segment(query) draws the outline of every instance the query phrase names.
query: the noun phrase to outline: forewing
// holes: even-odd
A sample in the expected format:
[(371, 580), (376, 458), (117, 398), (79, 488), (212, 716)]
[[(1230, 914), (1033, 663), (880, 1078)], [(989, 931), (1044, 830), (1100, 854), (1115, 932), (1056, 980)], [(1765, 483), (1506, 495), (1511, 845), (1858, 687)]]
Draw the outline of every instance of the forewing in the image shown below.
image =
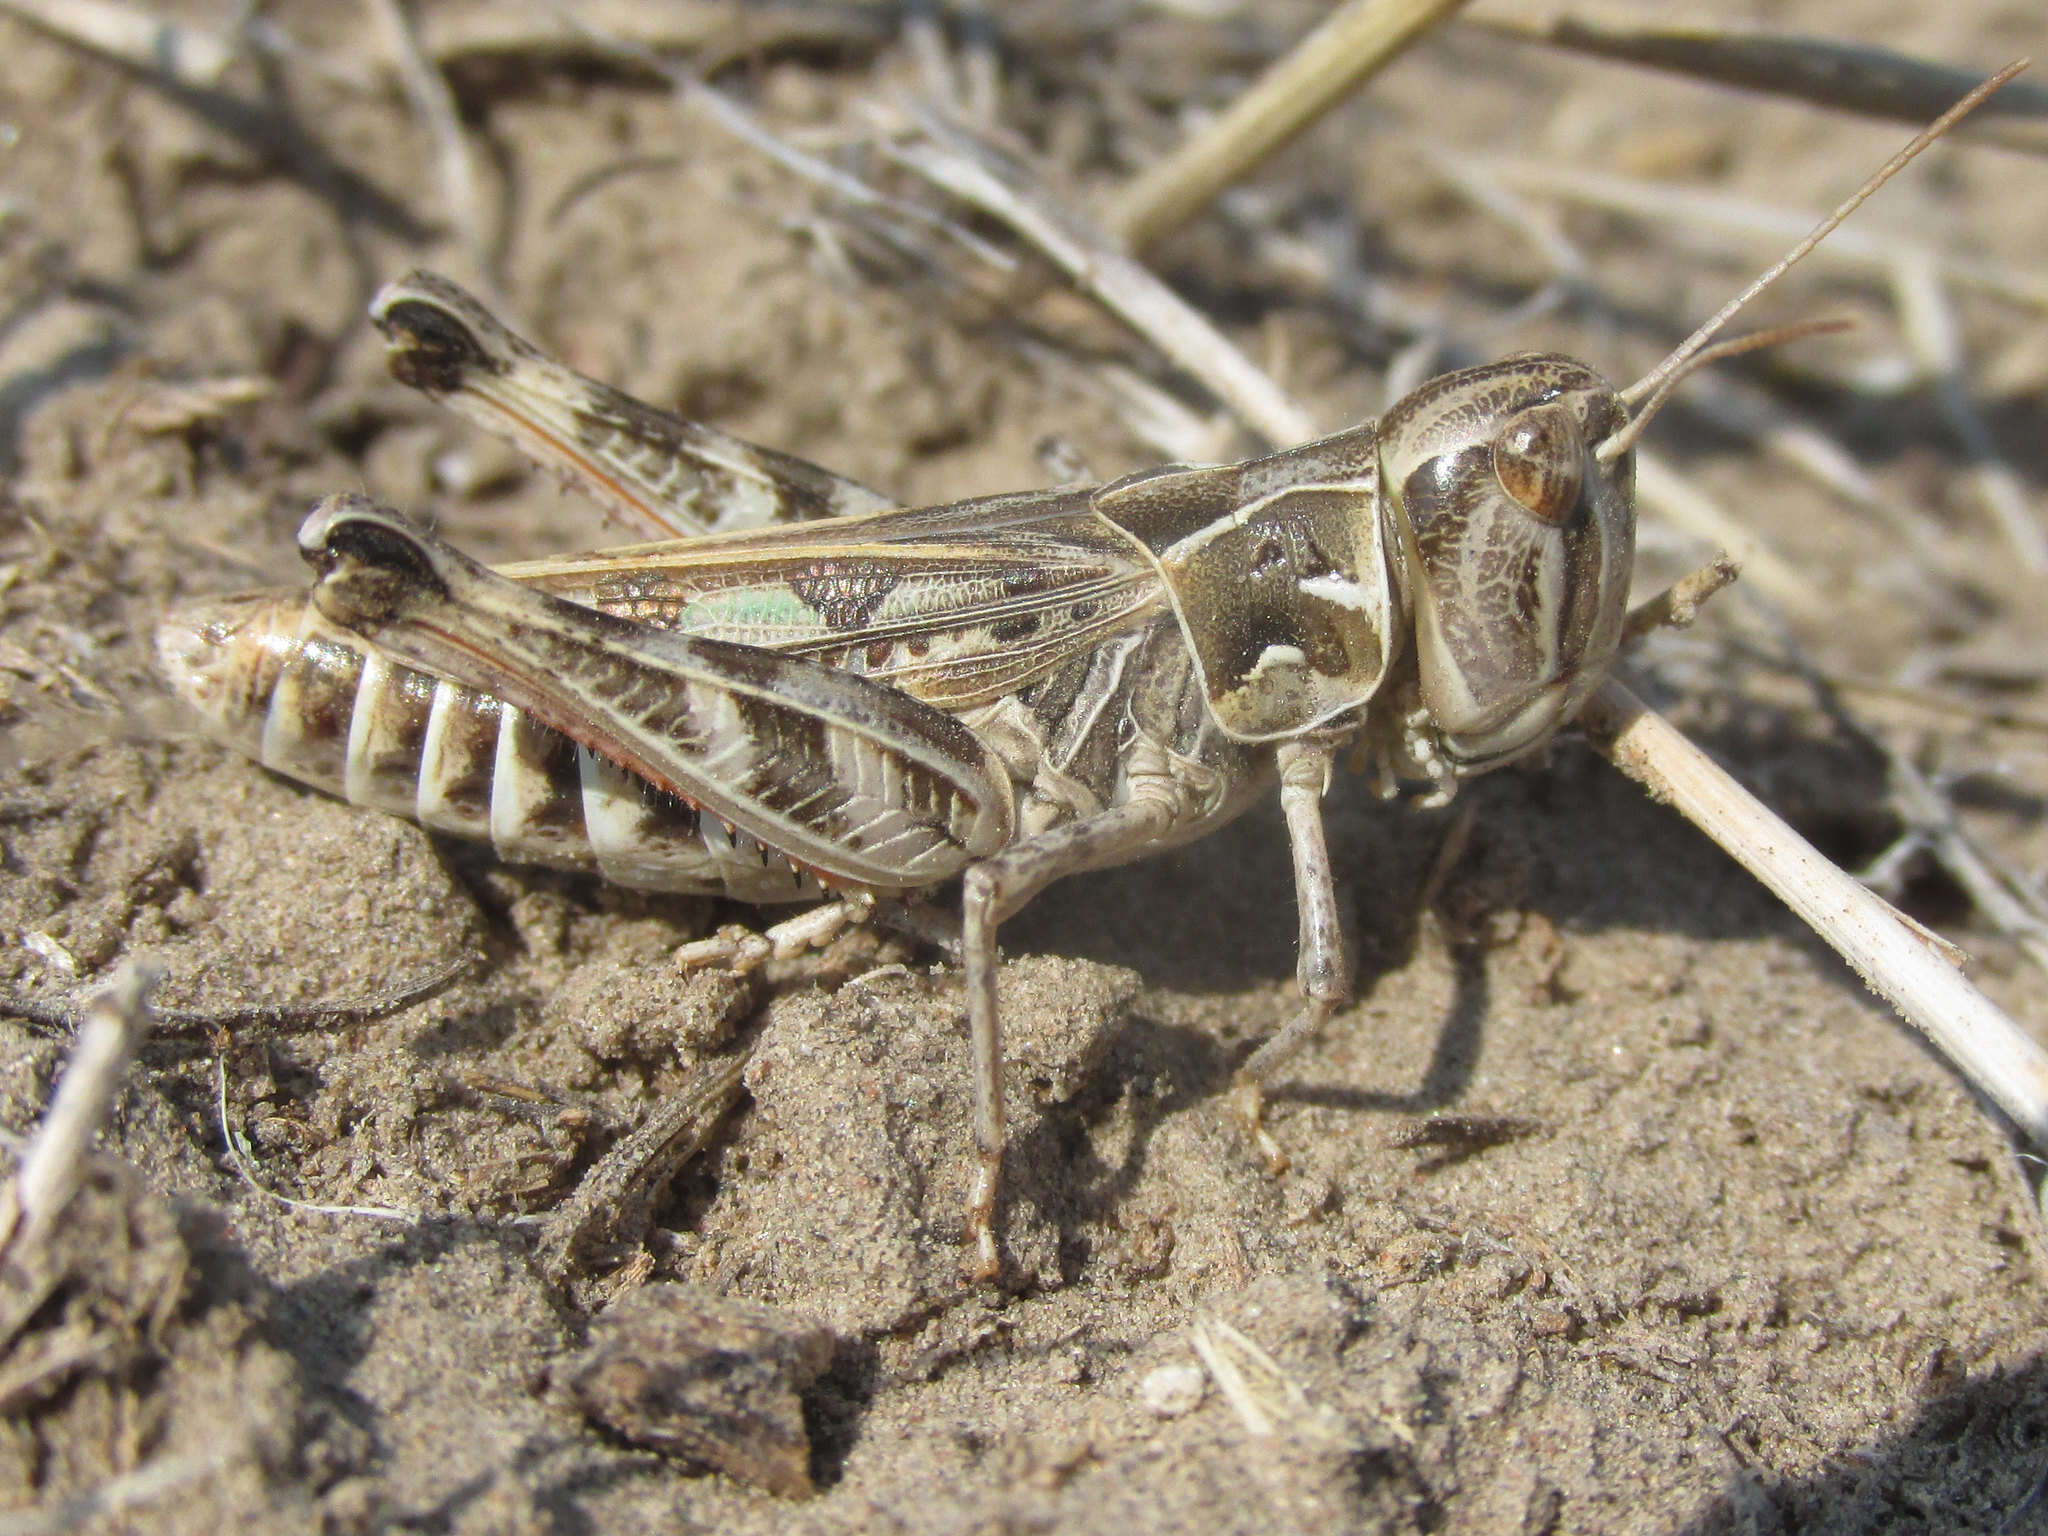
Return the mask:
[(1015, 692), (1078, 654), (1137, 625), (1157, 611), (1164, 595), (1152, 565), (1092, 515), (1087, 489), (1030, 493), (735, 535), (562, 556), (502, 568), (502, 574), (583, 606), (662, 629), (803, 657), (898, 688), (949, 712), (970, 709)]

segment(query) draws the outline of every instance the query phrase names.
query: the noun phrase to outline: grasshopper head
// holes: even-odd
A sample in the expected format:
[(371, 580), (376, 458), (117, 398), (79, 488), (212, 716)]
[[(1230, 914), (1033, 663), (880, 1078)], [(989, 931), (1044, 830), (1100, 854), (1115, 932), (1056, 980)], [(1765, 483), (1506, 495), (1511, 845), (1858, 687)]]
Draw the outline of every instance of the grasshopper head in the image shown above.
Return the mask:
[(1558, 355), (1526, 355), (1441, 376), (1406, 397), (1379, 424), (1380, 483), (1404, 559), (1412, 608), (1421, 695), (1445, 758), (1462, 773), (1497, 765), (1540, 744), (1573, 714), (1602, 677), (1618, 646), (1626, 606), (1634, 544), (1633, 459), (1626, 451), (1602, 459), (1596, 448), (1629, 420), (1616, 390), (1586, 365)]
[(2026, 66), (2021, 59), (1984, 81), (1895, 155), (1812, 231), (1639, 380), (1619, 391), (1583, 364), (1557, 355), (1529, 355), (1442, 376), (1402, 400), (1379, 425), (1381, 495), (1402, 548), (1413, 610), (1421, 694), (1442, 758), (1467, 773), (1505, 761), (1543, 742), (1596, 688), (1620, 641), (1633, 553), (1633, 443), (1686, 375), (1712, 360), (1839, 326), (1811, 321), (1713, 344), (1724, 323), (1811, 251), (1907, 162)]

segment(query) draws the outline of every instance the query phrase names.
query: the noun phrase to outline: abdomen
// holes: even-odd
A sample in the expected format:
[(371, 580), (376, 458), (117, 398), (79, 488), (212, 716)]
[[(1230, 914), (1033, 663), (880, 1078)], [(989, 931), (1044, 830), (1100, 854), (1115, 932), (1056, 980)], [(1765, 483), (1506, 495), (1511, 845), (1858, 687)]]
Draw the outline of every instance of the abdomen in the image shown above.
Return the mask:
[(177, 692), (199, 711), (215, 736), (278, 773), (367, 807), (407, 817), (433, 830), (489, 842), (506, 861), (593, 873), (622, 886), (676, 892), (714, 893), (758, 903), (817, 899), (824, 887), (777, 852), (628, 773), (508, 704), (389, 660), (319, 617), (302, 593), (266, 592), (202, 601), (170, 615), (157, 631), (158, 658)]

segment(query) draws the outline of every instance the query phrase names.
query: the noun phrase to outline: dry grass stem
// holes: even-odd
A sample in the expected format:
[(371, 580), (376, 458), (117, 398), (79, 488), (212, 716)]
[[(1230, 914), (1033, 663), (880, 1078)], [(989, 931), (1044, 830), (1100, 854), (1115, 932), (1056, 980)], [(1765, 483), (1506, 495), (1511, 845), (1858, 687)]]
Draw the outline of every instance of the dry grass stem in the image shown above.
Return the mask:
[[(299, 1001), (253, 1001), (202, 1007), (151, 1006), (151, 1015), (161, 1031), (223, 1030), (247, 1027), (306, 1029), (375, 1020), (432, 996), (476, 965), (476, 957), (466, 954), (393, 986), (361, 997)], [(0, 993), (0, 1017), (16, 1018), (49, 1031), (67, 1031), (77, 1028), (88, 1007), (66, 996), (46, 998)], [(54, 945), (45, 935), (30, 934), (24, 937), (24, 944), (39, 938)]]
[(390, 62), (398, 74), (418, 120), (433, 146), (433, 158), (444, 211), (454, 228), (475, 276), (485, 279), (491, 298), (504, 308), (495, 280), (497, 242), (491, 235), (476, 171), (453, 94), (438, 65), (426, 57), (403, 0), (365, 0)]
[(1768, 545), (1755, 531), (1737, 519), (1692, 480), (1672, 467), (1659, 455), (1638, 447), (1636, 466), (1637, 492), (1641, 509), (1703, 544), (1727, 550), (1757, 589), (1789, 610), (1809, 619), (1822, 617), (1832, 610), (1830, 600), (1817, 584)]
[(906, 0), (900, 36), (903, 46), (915, 63), (921, 90), (931, 100), (957, 108), (960, 95), (942, 22), (930, 0)]
[(1210, 124), (1128, 183), (1111, 205), (1105, 223), (1134, 250), (1142, 250), (1207, 207), (1218, 194), (1296, 136), (1350, 92), (1463, 5), (1464, 0), (1350, 0), (1266, 72)]
[(565, 1283), (576, 1264), (590, 1260), (592, 1250), (606, 1245), (637, 1244), (664, 1189), (677, 1173), (708, 1145), (743, 1092), (750, 1051), (700, 1063), (678, 1091), (665, 1097), (638, 1127), (620, 1140), (583, 1178), (574, 1191), (542, 1219), (539, 1252), (545, 1271), (558, 1283)]
[(1300, 1385), (1270, 1355), (1237, 1328), (1214, 1318), (1199, 1320), (1189, 1329), (1189, 1342), (1246, 1431), (1256, 1439), (1280, 1434), (1293, 1441), (1308, 1440), (1343, 1448), (1355, 1448), (1360, 1441), (1354, 1427), (1335, 1410), (1312, 1401)]
[[(1477, 169), (1512, 187), (1639, 219), (1647, 226), (1717, 233), (1739, 238), (1743, 252), (1758, 243), (1779, 246), (1810, 231), (1816, 220), (1807, 212), (1575, 167), (1548, 160), (1500, 156), (1474, 157)], [(1851, 225), (1835, 231), (1814, 255), (1822, 262), (1885, 274), (1902, 255), (1918, 255), (1933, 263), (1946, 280), (2036, 309), (2048, 309), (2048, 272), (1953, 254), (1903, 235)]]
[(154, 966), (126, 961), (86, 1013), (69, 1060), (49, 1108), (24, 1153), (17, 1172), (0, 1205), (0, 1250), (32, 1248), (44, 1238), (80, 1186), (93, 1138), (104, 1125), (132, 1057), (152, 1022), (146, 999), (158, 976)]
[[(1980, 72), (1862, 43), (1769, 31), (1718, 18), (1711, 26), (1638, 26), (1568, 12), (1546, 17), (1480, 17), (1460, 25), (1590, 56), (1653, 67), (1692, 78), (1917, 126), (1931, 119), (1980, 81)], [(1960, 131), (1973, 138), (2032, 153), (2048, 154), (2048, 88), (2027, 84), (2011, 87)]]
[(1980, 499), (2026, 569), (2037, 572), (2048, 569), (2048, 534), (2033, 511), (2017, 474), (1997, 446), (1990, 428), (1969, 397), (1960, 324), (1938, 266), (1923, 252), (1903, 255), (1891, 266), (1891, 284), (1907, 346), (1917, 365), (1935, 386), (1935, 397), (1966, 455)]
[(1908, 830), (1901, 842), (1906, 848), (1923, 847), (1963, 888), (1982, 917), (2011, 940), (2036, 966), (2048, 972), (2048, 917), (2037, 898), (2031, 899), (2025, 888), (1998, 869), (1961, 824), (1951, 803), (1925, 775), (1894, 751), (1886, 753), (1893, 802)]
[(891, 20), (885, 7), (788, 5), (752, 0), (742, 8), (724, 0), (670, 0), (653, 7), (641, 0), (579, 0), (572, 20), (540, 6), (424, 7), (418, 30), (426, 54), (439, 65), (510, 62), (533, 67), (621, 60), (623, 47), (641, 56), (688, 55), (700, 72), (711, 73), (734, 59), (780, 49), (874, 46), (887, 39)]
[(964, 115), (972, 122), (992, 126), (1000, 120), (1003, 107), (1003, 82), (999, 38), (986, 0), (955, 0), (953, 8), (964, 34), (959, 51), (960, 103)]
[(891, 197), (836, 166), (791, 144), (731, 96), (706, 83), (696, 74), (657, 55), (625, 35), (608, 32), (581, 14), (551, 5), (554, 14), (607, 57), (636, 64), (668, 82), (680, 103), (747, 147), (849, 209), (879, 215), (885, 230), (887, 220), (934, 231), (998, 270), (1010, 270), (1015, 264), (1010, 255), (953, 221), (905, 199)]
[(1203, 316), (1107, 238), (1031, 192), (1009, 186), (966, 152), (937, 142), (920, 142), (896, 148), (902, 163), (951, 196), (997, 220), (1046, 258), (1074, 284), (1144, 337), (1177, 366), (1196, 376), (1248, 426), (1279, 447), (1317, 436), (1316, 421)]
[(1928, 944), (1884, 901), (1836, 867), (1621, 683), (1610, 678), (1595, 696), (1584, 717), (1588, 730), (1607, 757), (1660, 801), (1671, 804), (1748, 869), (1835, 948), (1859, 975), (1917, 1028), (2035, 1144), (2048, 1148), (2048, 1054)]
[[(235, 138), (263, 163), (275, 166), (331, 204), (341, 213), (411, 242), (425, 243), (431, 230), (397, 198), (335, 156), (281, 101), (288, 79), (272, 79), (268, 95), (258, 98), (220, 87), (217, 78), (237, 53), (202, 33), (161, 20), (135, 6), (98, 3), (94, 0), (0, 0), (0, 14), (13, 16), (68, 45), (129, 72), (210, 129)], [(289, 48), (276, 28), (252, 23), (243, 31), (273, 57), (311, 58)], [(314, 61), (317, 72), (331, 78), (335, 71)]]
[(118, 0), (0, 0), (0, 10), (68, 43), (192, 91), (211, 91), (236, 57), (236, 48), (215, 34), (157, 16), (141, 6)]

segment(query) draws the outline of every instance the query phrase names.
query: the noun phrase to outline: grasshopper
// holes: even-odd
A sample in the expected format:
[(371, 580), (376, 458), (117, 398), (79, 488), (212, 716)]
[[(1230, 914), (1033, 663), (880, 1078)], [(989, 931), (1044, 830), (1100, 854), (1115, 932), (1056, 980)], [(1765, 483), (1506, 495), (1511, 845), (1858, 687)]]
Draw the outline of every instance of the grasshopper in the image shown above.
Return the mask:
[[(1343, 1003), (1350, 983), (1320, 808), (1340, 753), (1362, 753), (1381, 791), (1441, 804), (1463, 779), (1529, 754), (1568, 722), (1604, 677), (1622, 642), (1634, 543), (1633, 443), (1689, 368), (1785, 332), (1707, 346), (1725, 319), (1850, 213), (1902, 158), (1637, 384), (1618, 390), (1587, 364), (1559, 355), (1520, 355), (1429, 380), (1374, 422), (1240, 464), (1157, 468), (1117, 480), (906, 509), (851, 481), (636, 400), (550, 359), (448, 280), (418, 272), (386, 287), (371, 307), (396, 377), (506, 439), (657, 541), (486, 569), (400, 514), (352, 494), (322, 500), (299, 532), (314, 588), (208, 600), (171, 614), (156, 636), (163, 671), (219, 736), (278, 773), (437, 830), (490, 841), (505, 859), (592, 872), (628, 886), (814, 907), (766, 932), (766, 944), (794, 948), (960, 880), (960, 941), (973, 1060), (975, 1165), (966, 1230), (975, 1275), (999, 1272), (994, 1220), (1004, 1139), (997, 928), (1050, 882), (1202, 838), (1276, 788), (1289, 837), (1298, 907), (1300, 1011), (1241, 1067), (1231, 1097), (1269, 1163), (1285, 1160), (1261, 1122), (1261, 1086)], [(712, 945), (700, 951), (744, 960), (762, 951)]]

